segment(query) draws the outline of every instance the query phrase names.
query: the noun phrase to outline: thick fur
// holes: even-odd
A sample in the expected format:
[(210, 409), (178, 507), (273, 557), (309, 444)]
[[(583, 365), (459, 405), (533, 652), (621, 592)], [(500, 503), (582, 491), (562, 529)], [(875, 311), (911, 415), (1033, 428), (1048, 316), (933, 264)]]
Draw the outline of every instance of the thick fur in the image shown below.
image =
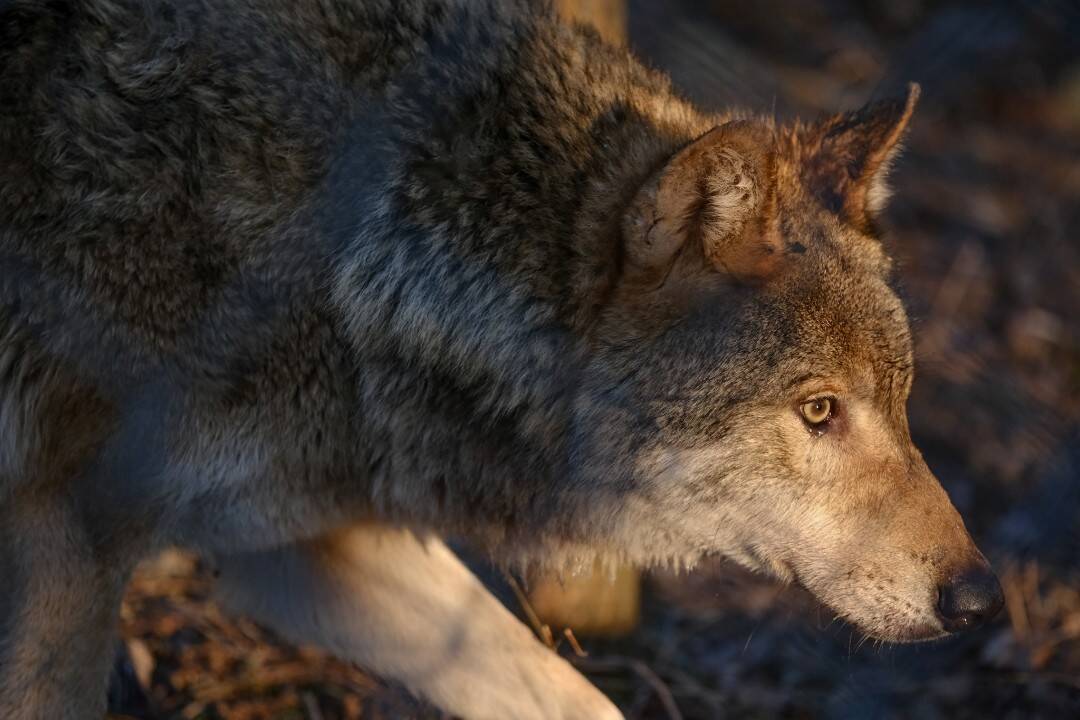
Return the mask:
[[(9, 582), (0, 599), (0, 716), (70, 718), (101, 715), (111, 627), (125, 576), (140, 556), (179, 543), (219, 558), (230, 598), (292, 637), (312, 637), (395, 678), (452, 712), (470, 717), (616, 717), (618, 711), (564, 663), (542, 649), (472, 581), (434, 536), (467, 536), (501, 561), (569, 567), (604, 560), (688, 565), (717, 553), (804, 583), (849, 620), (884, 638), (913, 639), (941, 634), (933, 609), (937, 584), (961, 567), (984, 562), (908, 436), (904, 407), (913, 369), (906, 316), (889, 285), (889, 261), (871, 233), (884, 198), (883, 181), (915, 99), (794, 127), (741, 115), (703, 115), (675, 96), (665, 78), (535, 3), (450, 0), (174, 0), (7, 1), (0, 3), (0, 561)], [(797, 414), (801, 401), (826, 393), (841, 408), (826, 434), (809, 429)], [(425, 673), (435, 654), (457, 667)]]

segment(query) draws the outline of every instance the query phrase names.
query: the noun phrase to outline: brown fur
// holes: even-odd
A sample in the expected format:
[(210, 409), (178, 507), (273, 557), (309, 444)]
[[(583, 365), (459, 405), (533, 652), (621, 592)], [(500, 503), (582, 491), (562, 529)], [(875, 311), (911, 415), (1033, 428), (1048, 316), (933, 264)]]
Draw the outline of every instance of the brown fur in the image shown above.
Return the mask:
[[(884, 174), (910, 118), (915, 97), (806, 125), (779, 126), (766, 119), (702, 114), (675, 96), (666, 78), (533, 4), (447, 0), (223, 0), (0, 2), (0, 563), (10, 581), (0, 604), (0, 714), (7, 718), (100, 716), (111, 626), (125, 576), (137, 559), (167, 544), (189, 545), (219, 558), (233, 602), (294, 635), (320, 640), (466, 717), (617, 717), (617, 711), (565, 663), (542, 651), (431, 536), (466, 536), (503, 562), (590, 567), (596, 558), (691, 565), (704, 555), (723, 554), (804, 583), (847, 618), (886, 639), (916, 639), (941, 633), (933, 608), (937, 584), (982, 558), (908, 436), (904, 406), (913, 371), (907, 319), (889, 284), (889, 262), (872, 232)], [(823, 392), (838, 397), (839, 411), (827, 434), (807, 429), (796, 410), (806, 398)], [(436, 674), (425, 662), (437, 650), (454, 671)]]

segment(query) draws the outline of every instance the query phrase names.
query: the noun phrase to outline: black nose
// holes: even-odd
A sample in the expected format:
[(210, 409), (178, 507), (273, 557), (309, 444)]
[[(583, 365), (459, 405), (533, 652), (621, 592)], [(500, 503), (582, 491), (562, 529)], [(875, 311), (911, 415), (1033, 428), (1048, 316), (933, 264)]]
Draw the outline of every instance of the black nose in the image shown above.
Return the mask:
[(939, 587), (938, 613), (945, 629), (952, 633), (978, 628), (997, 614), (1005, 603), (999, 581), (990, 569), (984, 566), (978, 566), (956, 575)]

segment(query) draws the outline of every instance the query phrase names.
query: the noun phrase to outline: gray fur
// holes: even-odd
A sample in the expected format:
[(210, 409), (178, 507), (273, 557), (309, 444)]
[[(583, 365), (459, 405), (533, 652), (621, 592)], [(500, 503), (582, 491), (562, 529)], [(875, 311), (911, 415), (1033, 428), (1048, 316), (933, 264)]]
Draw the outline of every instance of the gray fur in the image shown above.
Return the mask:
[[(378, 569), (344, 527), (374, 523), (472, 539), (500, 561), (590, 568), (594, 558), (689, 565), (716, 552), (803, 582), (841, 612), (885, 638), (911, 639), (939, 634), (928, 593), (950, 569), (980, 558), (950, 504), (910, 443), (902, 406), (912, 378), (908, 322), (888, 283), (888, 261), (872, 233), (884, 169), (895, 153), (914, 100), (793, 127), (700, 113), (678, 98), (665, 78), (535, 3), (444, 0), (220, 0), (37, 2), (0, 3), (0, 514), (5, 567), (19, 568), (0, 607), (0, 709), (5, 717), (93, 717), (101, 708), (107, 626), (125, 575), (140, 557), (167, 544), (187, 545), (222, 558), (223, 568), (294, 564), (309, 546), (340, 546), (355, 563), (336, 567), (345, 586)], [(399, 678), (455, 713), (484, 717), (483, 695), (424, 679), (349, 615), (380, 623), (374, 588), (325, 609), (356, 642), (338, 650)], [(538, 660), (535, 678), (493, 677), (481, 646), (461, 651), (458, 678), (485, 674), (495, 697), (520, 697), (520, 716), (551, 715), (511, 688), (545, 680), (563, 717), (616, 716), (614, 708), (567, 667)], [(852, 408), (833, 438), (815, 438), (798, 420), (795, 384), (830, 379)], [(862, 595), (859, 582), (899, 550), (912, 556), (889, 581), (899, 589)], [(55, 663), (33, 633), (63, 639), (94, 623), (64, 663)], [(107, 606), (84, 608), (55, 589), (69, 580)], [(503, 627), (509, 621), (485, 599), (467, 622)], [(515, 627), (506, 654), (537, 657), (532, 639)], [(404, 556), (415, 550), (413, 538), (375, 529)], [(307, 598), (282, 601), (319, 613), (319, 582)], [(266, 619), (290, 630), (289, 612), (269, 610)], [(429, 572), (460, 577), (451, 558)], [(53, 523), (26, 528), (36, 512)], [(298, 577), (323, 577), (319, 562)]]

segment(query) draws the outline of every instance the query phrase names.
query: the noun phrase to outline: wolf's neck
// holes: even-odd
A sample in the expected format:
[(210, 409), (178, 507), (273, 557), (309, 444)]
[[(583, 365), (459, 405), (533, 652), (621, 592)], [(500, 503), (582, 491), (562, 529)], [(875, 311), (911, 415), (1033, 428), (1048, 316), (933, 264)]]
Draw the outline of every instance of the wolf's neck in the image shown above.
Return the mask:
[[(623, 211), (643, 183), (679, 148), (706, 130), (710, 123), (670, 94), (667, 81), (637, 65), (627, 54), (541, 18), (466, 54), (460, 48), (417, 61), (415, 74), (401, 77), (393, 102), (367, 103), (357, 113), (345, 145), (348, 151), (330, 184), (344, 203), (329, 213), (331, 229), (352, 228), (335, 262), (333, 297), (360, 357), (395, 358), (403, 373), (419, 378), (409, 388), (439, 386), (439, 397), (396, 398), (390, 412), (407, 413), (408, 402), (428, 413), (433, 402), (459, 425), (431, 423), (430, 434), (447, 433), (439, 447), (455, 447), (461, 458), (431, 458), (434, 468), (457, 468), (460, 478), (431, 477), (431, 484), (483, 485), (483, 492), (451, 487), (445, 494), (493, 500), (492, 512), (535, 518), (538, 505), (549, 504), (570, 466), (574, 406), (587, 365), (588, 333), (620, 271), (620, 227)], [(544, 489), (526, 497), (513, 490), (536, 483)], [(476, 517), (486, 509), (468, 508)]]
[[(542, 411), (567, 387), (589, 326), (620, 272), (619, 229), (622, 213), (640, 186), (673, 152), (707, 128), (708, 122), (671, 94), (666, 80), (638, 65), (625, 53), (538, 16), (521, 22), (511, 33), (492, 33), (474, 48), (429, 48), (381, 103), (366, 103), (353, 122), (344, 174), (356, 190), (345, 193), (358, 233), (344, 246), (337, 269), (335, 295), (357, 344), (389, 342), (411, 362), (446, 369), (465, 383), (484, 386), (494, 412), (533, 408)], [(331, 222), (343, 226), (337, 212)]]

